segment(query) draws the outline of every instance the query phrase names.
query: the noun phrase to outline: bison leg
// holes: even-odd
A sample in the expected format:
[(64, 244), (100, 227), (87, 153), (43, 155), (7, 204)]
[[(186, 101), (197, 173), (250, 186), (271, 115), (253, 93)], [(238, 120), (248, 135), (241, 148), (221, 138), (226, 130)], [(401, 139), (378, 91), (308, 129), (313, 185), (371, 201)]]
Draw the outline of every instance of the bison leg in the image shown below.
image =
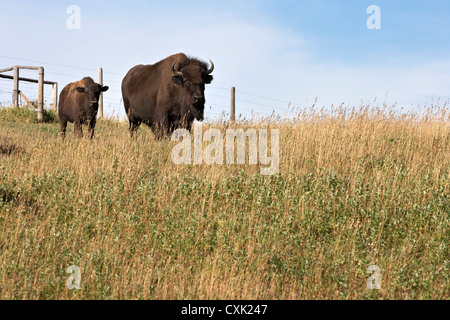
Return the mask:
[(186, 130), (191, 131), (192, 123), (194, 122), (186, 122), (185, 125)]
[(94, 135), (94, 131), (96, 123), (96, 119), (95, 117), (89, 122), (89, 126), (88, 130), (90, 139), (92, 140)]
[(159, 123), (155, 123), (152, 128), (153, 128), (154, 134), (155, 134), (157, 139), (162, 139), (168, 135), (168, 128), (166, 125)]
[(75, 121), (77, 122), (74, 122), (74, 134), (77, 138), (81, 138), (83, 137), (82, 126), (80, 122), (79, 121)]
[(168, 117), (167, 115), (163, 115), (165, 116), (158, 117), (154, 123), (152, 127), (157, 139), (161, 139), (169, 135), (169, 124)]
[(138, 118), (134, 117), (132, 108), (129, 108), (129, 103), (128, 99), (124, 98), (124, 103), (128, 119), (129, 119), (129, 125), (130, 137), (133, 138), (134, 133), (136, 133), (141, 123), (141, 122)]
[(64, 140), (66, 132), (67, 124), (67, 120), (62, 120), (60, 124), (60, 133), (62, 140)]
[(130, 120), (130, 128), (129, 126), (130, 133), (130, 137), (133, 138), (133, 136), (137, 131), (137, 130), (139, 127), (141, 123), (142, 122), (131, 122)]

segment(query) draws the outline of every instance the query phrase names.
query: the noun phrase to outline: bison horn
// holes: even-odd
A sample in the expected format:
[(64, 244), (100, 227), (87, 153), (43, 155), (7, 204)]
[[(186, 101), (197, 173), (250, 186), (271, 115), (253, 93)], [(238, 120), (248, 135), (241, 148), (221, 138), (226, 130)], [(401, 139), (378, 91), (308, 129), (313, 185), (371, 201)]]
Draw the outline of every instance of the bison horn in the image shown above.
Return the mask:
[(210, 68), (207, 72), (207, 74), (211, 74), (212, 73), (214, 69), (214, 65), (212, 61), (210, 60), (209, 59), (211, 66)]
[(171, 71), (175, 74), (174, 75), (178, 76), (182, 76), (183, 74), (182, 72), (178, 71), (175, 70), (175, 66), (176, 62), (175, 60), (174, 62), (171, 69), (173, 70)]

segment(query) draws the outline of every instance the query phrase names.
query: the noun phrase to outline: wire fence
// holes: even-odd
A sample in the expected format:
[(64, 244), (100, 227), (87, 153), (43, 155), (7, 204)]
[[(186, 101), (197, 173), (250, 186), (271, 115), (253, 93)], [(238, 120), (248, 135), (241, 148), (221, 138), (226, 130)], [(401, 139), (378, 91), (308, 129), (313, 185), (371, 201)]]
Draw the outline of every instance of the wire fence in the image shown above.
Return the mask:
[[(34, 60), (34, 59), (19, 58), (2, 55), (0, 57), (8, 61), (1, 62), (0, 68), (5, 68), (14, 64), (33, 63), (44, 67), (45, 78), (58, 82), (60, 92), (66, 84), (76, 81), (86, 76), (91, 76), (95, 81), (98, 75), (98, 68), (90, 67), (85, 67)], [(248, 116), (251, 115), (272, 116), (274, 114), (279, 114), (283, 115), (290, 112), (290, 106), (299, 104), (289, 101), (261, 95), (246, 91), (242, 91), (236, 88), (236, 116), (244, 115)], [(105, 116), (113, 115), (125, 118), (125, 114), (122, 100), (121, 89), (121, 83), (125, 73), (123, 74), (103, 68), (103, 83), (109, 86), (108, 92), (103, 95), (103, 107)], [(207, 100), (205, 107), (205, 114), (207, 118), (223, 117), (230, 114), (230, 90), (231, 86), (227, 88), (213, 85), (208, 85), (206, 94)], [(0, 101), (4, 107), (8, 101), (12, 101), (13, 80), (0, 79)], [(19, 89), (24, 92), (30, 101), (36, 99), (37, 93), (37, 84), (22, 82), (21, 80)], [(52, 95), (51, 88), (44, 87), (44, 95), (45, 107), (49, 109), (49, 105)]]

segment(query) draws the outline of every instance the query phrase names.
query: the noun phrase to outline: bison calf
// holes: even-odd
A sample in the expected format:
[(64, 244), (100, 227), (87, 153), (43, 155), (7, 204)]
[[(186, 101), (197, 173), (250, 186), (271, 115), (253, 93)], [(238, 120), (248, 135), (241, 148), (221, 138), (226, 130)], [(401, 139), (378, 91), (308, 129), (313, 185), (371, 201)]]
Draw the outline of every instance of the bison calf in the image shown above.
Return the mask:
[(108, 90), (108, 86), (103, 86), (94, 82), (92, 78), (86, 77), (79, 81), (71, 83), (65, 86), (60, 95), (58, 113), (60, 121), (60, 129), (62, 138), (64, 139), (67, 125), (67, 122), (74, 123), (74, 135), (78, 137), (83, 137), (82, 128), (82, 124), (87, 124), (90, 138), (92, 139), (96, 122), (96, 117), (98, 110), (98, 103), (101, 92), (104, 92)]

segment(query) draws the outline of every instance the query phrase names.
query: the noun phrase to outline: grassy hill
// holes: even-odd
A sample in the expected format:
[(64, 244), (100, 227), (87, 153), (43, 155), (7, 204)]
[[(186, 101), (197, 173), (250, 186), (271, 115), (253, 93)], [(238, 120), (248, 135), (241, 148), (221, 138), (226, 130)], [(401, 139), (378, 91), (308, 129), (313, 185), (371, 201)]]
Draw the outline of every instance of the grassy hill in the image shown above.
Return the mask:
[[(53, 122), (38, 124), (16, 111), (0, 109), (0, 299), (449, 299), (449, 222), (450, 116), (448, 108), (433, 107), (420, 114), (397, 115), (389, 108), (363, 107), (358, 109), (339, 108), (327, 113), (311, 109), (299, 114), (296, 121), (264, 119), (240, 123), (243, 128), (278, 128), (280, 132), (280, 167), (277, 175), (261, 176), (257, 165), (175, 165), (170, 158), (175, 141), (156, 141), (148, 128), (141, 129), (134, 140), (129, 139), (127, 122), (99, 120), (94, 140), (73, 138), (71, 125), (64, 143), (59, 137), (59, 124)], [(69, 275), (65, 271), (72, 264), (81, 268), (81, 290), (70, 290), (65, 286)], [(369, 290), (366, 283), (370, 264), (381, 268), (381, 290)], [(217, 122), (203, 125), (225, 130), (228, 124)]]

